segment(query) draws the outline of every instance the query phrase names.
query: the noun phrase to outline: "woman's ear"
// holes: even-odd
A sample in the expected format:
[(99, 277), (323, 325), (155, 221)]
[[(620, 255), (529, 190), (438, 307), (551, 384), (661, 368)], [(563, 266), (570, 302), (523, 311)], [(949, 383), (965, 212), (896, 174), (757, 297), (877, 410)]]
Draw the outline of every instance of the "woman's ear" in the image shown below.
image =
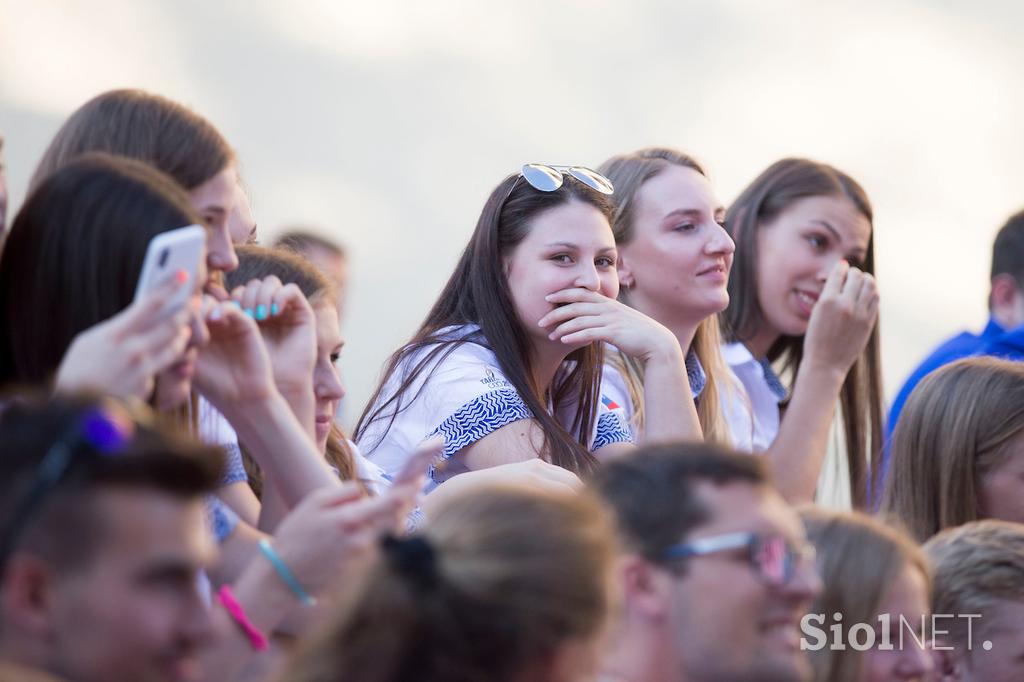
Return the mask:
[(630, 266), (628, 257), (620, 250), (618, 258), (616, 262), (616, 269), (619, 281), (622, 287), (627, 289), (632, 288), (635, 284), (635, 277)]

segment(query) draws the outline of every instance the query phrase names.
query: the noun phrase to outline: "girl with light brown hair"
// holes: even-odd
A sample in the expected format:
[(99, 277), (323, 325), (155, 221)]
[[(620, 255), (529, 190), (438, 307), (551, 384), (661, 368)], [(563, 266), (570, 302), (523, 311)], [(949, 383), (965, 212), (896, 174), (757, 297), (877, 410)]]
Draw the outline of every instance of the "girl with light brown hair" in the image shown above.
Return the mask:
[(930, 575), (924, 552), (904, 533), (859, 512), (837, 512), (806, 506), (800, 513), (806, 527), (808, 538), (815, 547), (824, 588), (802, 623), (804, 642), (810, 646), (814, 682), (888, 682), (894, 680), (925, 680), (932, 669), (932, 661), (924, 646), (930, 625)]
[(481, 489), (451, 499), (436, 511), (422, 535), (404, 539), (386, 539), (361, 583), (349, 584), (345, 602), (329, 625), (301, 651), (286, 671), (289, 682), (565, 682), (591, 678), (596, 668), (598, 645), (611, 604), (611, 572), (614, 550), (609, 520), (600, 505), (587, 494), (540, 492), (525, 486), (501, 486)]
[(892, 437), (890, 467), (886, 479), (881, 511), (900, 520), (921, 543), (942, 530), (987, 517), (1024, 524), (1024, 364), (988, 357), (975, 357), (954, 362), (927, 375), (909, 396)]
[(619, 254), (617, 268), (620, 281), (619, 300), (661, 323), (674, 334), (686, 355), (687, 376), (699, 419), (699, 430), (684, 415), (653, 412), (644, 397), (644, 368), (634, 359), (616, 351), (607, 355), (602, 386), (603, 397), (622, 412), (638, 441), (704, 438), (726, 444), (732, 442), (720, 408), (721, 381), (728, 372), (721, 355), (717, 316), (728, 304), (727, 282), (735, 246), (722, 226), (725, 210), (716, 197), (703, 166), (685, 153), (666, 148), (649, 148), (607, 159), (599, 168), (614, 184), (612, 228)]

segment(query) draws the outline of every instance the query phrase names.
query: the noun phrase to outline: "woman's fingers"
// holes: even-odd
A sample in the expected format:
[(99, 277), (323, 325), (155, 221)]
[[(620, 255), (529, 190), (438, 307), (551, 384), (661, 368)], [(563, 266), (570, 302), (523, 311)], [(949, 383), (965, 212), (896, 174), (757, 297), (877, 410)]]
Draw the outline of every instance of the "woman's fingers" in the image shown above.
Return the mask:
[(115, 333), (122, 339), (130, 335), (147, 329), (167, 315), (166, 306), (177, 292), (183, 287), (188, 285), (188, 274), (182, 269), (180, 275), (170, 278), (151, 291), (146, 293), (122, 312), (115, 316), (112, 320)]
[(308, 302), (300, 289), (293, 283), (289, 283), (274, 290), (269, 299), (269, 313), (271, 317), (276, 317), (288, 311), (294, 312), (301, 311), (303, 307), (308, 307)]
[(244, 287), (239, 300), (239, 303), (245, 315), (255, 319), (256, 303), (261, 282), (260, 280), (254, 279), (248, 282)]
[(275, 292), (281, 289), (282, 285), (281, 280), (277, 277), (272, 275), (263, 279), (255, 288), (255, 294), (253, 310), (255, 319), (261, 321), (268, 319), (272, 314), (276, 314), (273, 300)]
[(549, 339), (554, 340), (565, 337), (567, 335), (581, 330), (600, 326), (604, 326), (604, 317), (597, 315), (587, 315), (589, 316), (575, 317), (563, 323), (553, 330), (549, 335)]
[(604, 341), (608, 340), (606, 330), (602, 327), (595, 327), (586, 329), (561, 337), (560, 341), (565, 344), (589, 343), (597, 341)]
[(552, 303), (600, 302), (610, 300), (603, 295), (593, 290), (576, 287), (559, 291), (546, 296), (545, 300)]
[(856, 304), (864, 279), (864, 273), (858, 269), (850, 267), (849, 269), (841, 291), (838, 298), (845, 300), (851, 307)]
[(835, 264), (835, 265), (827, 278), (820, 296), (819, 300), (826, 298), (833, 298), (839, 296), (843, 289), (850, 267), (847, 261), (841, 260)]
[(151, 346), (151, 352), (148, 356), (148, 361), (145, 371), (150, 374), (156, 375), (175, 363), (183, 354), (191, 338), (191, 330), (187, 327), (177, 329), (172, 337), (167, 343), (156, 346)]
[(596, 315), (606, 312), (610, 309), (611, 299), (606, 299), (600, 303), (588, 302), (567, 304), (553, 310), (543, 317), (538, 323), (539, 326), (546, 327), (568, 320), (575, 317), (587, 315)]

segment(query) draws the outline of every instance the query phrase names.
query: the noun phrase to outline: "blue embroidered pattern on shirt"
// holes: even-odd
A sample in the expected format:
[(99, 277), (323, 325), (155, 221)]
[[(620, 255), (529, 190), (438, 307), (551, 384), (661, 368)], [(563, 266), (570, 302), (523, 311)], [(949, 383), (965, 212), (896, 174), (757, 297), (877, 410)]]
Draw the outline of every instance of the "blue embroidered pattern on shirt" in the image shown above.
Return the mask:
[(759, 362), (763, 370), (765, 380), (768, 387), (779, 402), (783, 401), (786, 397), (788, 392), (787, 390), (767, 359), (764, 359)]
[[(445, 438), (445, 447), (442, 457), (446, 460), (463, 448), (479, 440), (505, 425), (519, 420), (533, 418), (532, 414), (514, 388), (501, 388), (483, 394), (461, 407), (442, 422), (428, 437), (439, 435)], [(433, 480), (434, 466), (430, 465), (429, 474)]]
[(224, 486), (239, 482), (247, 482), (248, 478), (244, 465), (239, 445), (236, 443), (226, 443), (221, 445), (225, 455), (225, 471), (219, 485)]
[(691, 348), (688, 352), (685, 359), (685, 366), (689, 384), (691, 388), (692, 397), (696, 399), (706, 386), (707, 380), (706, 374), (695, 351)]
[(590, 450), (595, 451), (605, 446), (613, 443), (622, 442), (631, 443), (633, 440), (630, 431), (623, 423), (620, 417), (616, 414), (612, 412), (605, 412), (599, 416), (597, 425), (596, 434), (592, 446)]
[(236, 527), (239, 521), (238, 515), (220, 499), (209, 494), (206, 498), (206, 514), (208, 523), (218, 544), (224, 542)]

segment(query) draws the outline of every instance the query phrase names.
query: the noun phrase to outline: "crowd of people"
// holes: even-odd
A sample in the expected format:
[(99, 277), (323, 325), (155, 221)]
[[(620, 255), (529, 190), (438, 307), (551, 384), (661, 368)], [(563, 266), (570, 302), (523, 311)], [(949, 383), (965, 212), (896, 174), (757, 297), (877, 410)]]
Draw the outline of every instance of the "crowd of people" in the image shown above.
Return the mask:
[[(881, 682), (892, 680), (1015, 682), (1024, 679), (1024, 368), (1024, 212), (1010, 218), (994, 241), (988, 327), (950, 339), (911, 375), (887, 416), (883, 402), (872, 203), (862, 185), (834, 166), (801, 158), (779, 159), (725, 206), (700, 161), (678, 149), (650, 148), (612, 156), (592, 167), (528, 163), (497, 180), (451, 276), (411, 338), (391, 355), (351, 434), (335, 418), (346, 392), (339, 371), (347, 274), (346, 250), (314, 231), (298, 228), (263, 247), (234, 146), (201, 114), (155, 93), (120, 89), (100, 94), (69, 115), (35, 167), (27, 196), (6, 230), (4, 172), (0, 174), (0, 680), (399, 682)], [(206, 240), (195, 262), (144, 288), (154, 240), (198, 224)], [(840, 463), (842, 496), (824, 495), (820, 482), (829, 457)]]

